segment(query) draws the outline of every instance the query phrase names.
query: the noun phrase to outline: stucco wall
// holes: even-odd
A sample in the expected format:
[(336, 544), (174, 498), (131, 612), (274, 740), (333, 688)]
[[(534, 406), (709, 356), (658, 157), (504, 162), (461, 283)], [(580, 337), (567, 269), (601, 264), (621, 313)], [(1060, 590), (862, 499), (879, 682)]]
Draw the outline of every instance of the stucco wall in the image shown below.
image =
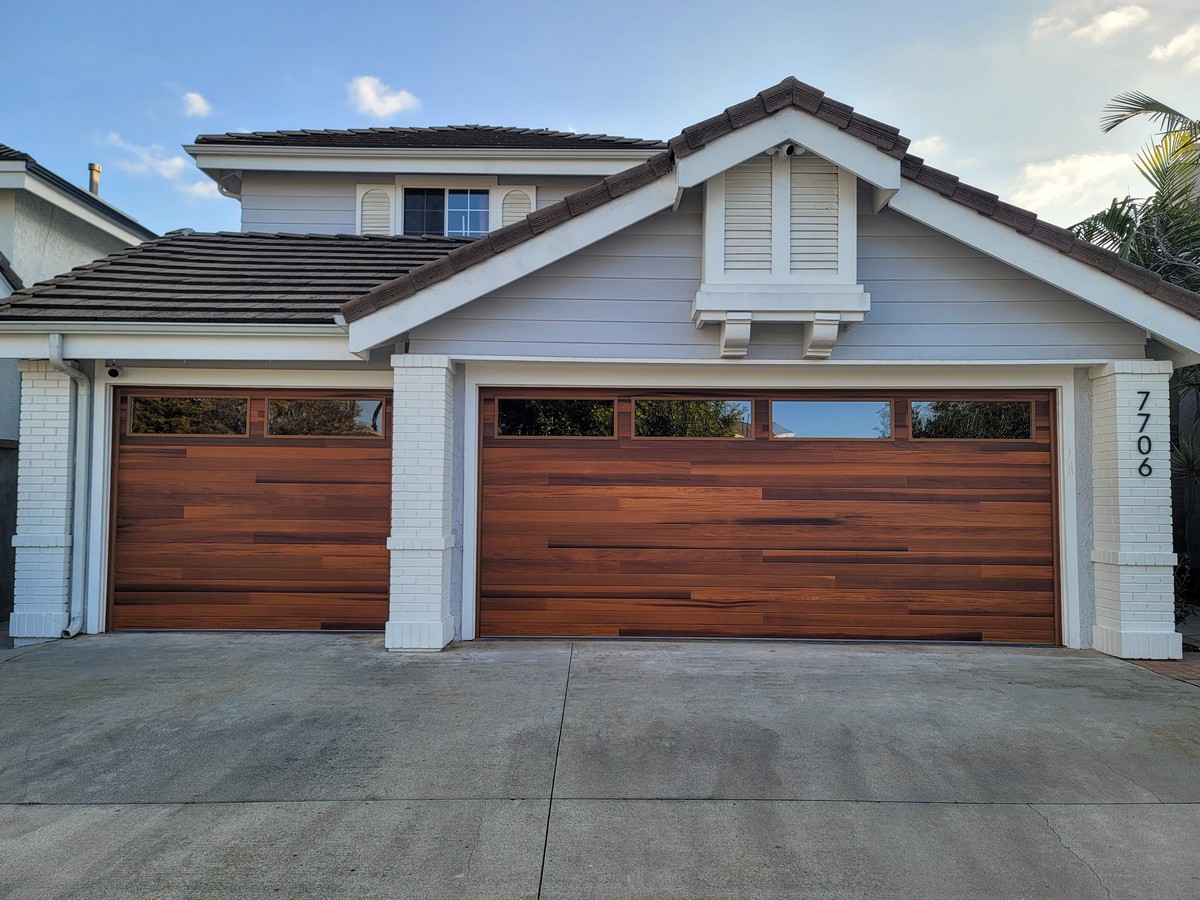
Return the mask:
[(128, 245), (39, 198), (22, 191), (16, 196), (12, 264), (27, 286), (63, 273), (72, 268), (102, 257)]

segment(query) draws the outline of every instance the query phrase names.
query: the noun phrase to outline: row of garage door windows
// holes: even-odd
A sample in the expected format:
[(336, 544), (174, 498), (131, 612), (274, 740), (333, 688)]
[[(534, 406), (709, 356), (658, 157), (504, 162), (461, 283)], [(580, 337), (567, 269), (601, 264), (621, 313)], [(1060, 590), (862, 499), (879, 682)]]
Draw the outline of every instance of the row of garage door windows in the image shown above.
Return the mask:
[[(893, 437), (893, 404), (891, 400), (856, 399), (852, 400), (770, 400), (770, 438), (775, 439), (842, 439), (885, 440)], [(1032, 440), (1032, 403), (1025, 400), (910, 400), (909, 405), (910, 436), (914, 439)], [(634, 399), (632, 436), (643, 438), (684, 438), (753, 439), (753, 402), (739, 399), (650, 399)], [(616, 400), (607, 398), (567, 399), (501, 398), (497, 400), (496, 437), (572, 437), (611, 438), (616, 436)], [(202, 435), (235, 437), (249, 434), (249, 399), (234, 397), (131, 396), (130, 435)], [(301, 399), (273, 398), (266, 400), (265, 436), (382, 437), (384, 430), (381, 399)]]
[[(769, 400), (770, 439), (829, 439), (888, 440), (894, 433), (893, 403), (889, 400), (858, 399), (850, 400)], [(965, 400), (944, 399), (909, 401), (910, 436), (915, 439), (956, 440), (1032, 440), (1032, 402), (1021, 400)], [(753, 439), (753, 402), (739, 399), (638, 399), (633, 400), (631, 433), (634, 438)], [(562, 437), (616, 438), (617, 401), (605, 398), (575, 399), (501, 398), (497, 398), (496, 433), (497, 438)]]

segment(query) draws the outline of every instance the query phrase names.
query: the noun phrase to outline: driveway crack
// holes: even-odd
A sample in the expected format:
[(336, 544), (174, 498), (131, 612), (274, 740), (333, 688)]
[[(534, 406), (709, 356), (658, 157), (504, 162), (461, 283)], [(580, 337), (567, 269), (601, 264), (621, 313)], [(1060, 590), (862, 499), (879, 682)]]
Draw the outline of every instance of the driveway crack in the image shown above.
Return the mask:
[(543, 846), (543, 854), (537, 894), (537, 898), (541, 898), (548, 850), (549, 836), (557, 776), (557, 770), (561, 749), (562, 738), (564, 729), (566, 708), (573, 662), (574, 642), (570, 644), (567, 675), (565, 680), (555, 759), (552, 774), (551, 784)]
[(1082, 857), (1067, 844), (1046, 815), (1032, 804), (1027, 804), (1030, 809), (1042, 818), (1048, 828), (1062, 847), (1088, 869), (1095, 878), (1098, 884), (1107, 897), (1111, 900), (1112, 896), (1111, 891), (1104, 884), (1100, 876), (1091, 864)]

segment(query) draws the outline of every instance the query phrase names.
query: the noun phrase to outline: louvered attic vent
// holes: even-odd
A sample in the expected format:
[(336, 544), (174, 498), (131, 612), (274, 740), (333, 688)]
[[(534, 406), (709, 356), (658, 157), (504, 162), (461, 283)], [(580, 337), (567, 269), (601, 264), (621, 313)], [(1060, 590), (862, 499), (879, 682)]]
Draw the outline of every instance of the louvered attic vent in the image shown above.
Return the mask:
[(392, 220), (392, 200), (390, 192), (383, 189), (368, 189), (362, 195), (360, 202), (360, 233), (366, 235), (391, 235), (393, 229)]
[(789, 141), (761, 155), (754, 156), (709, 179), (705, 184), (704, 249), (704, 279), (694, 305), (693, 318), (699, 328), (711, 322), (723, 325), (722, 356), (745, 356), (753, 322), (804, 323), (806, 358), (827, 358), (842, 326), (861, 321), (870, 300), (856, 280), (857, 178), (851, 173)]

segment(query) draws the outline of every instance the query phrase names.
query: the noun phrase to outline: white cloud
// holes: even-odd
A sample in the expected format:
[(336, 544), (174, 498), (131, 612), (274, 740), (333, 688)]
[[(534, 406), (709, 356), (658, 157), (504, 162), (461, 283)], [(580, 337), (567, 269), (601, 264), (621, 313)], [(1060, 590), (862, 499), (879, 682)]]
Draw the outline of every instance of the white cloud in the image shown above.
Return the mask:
[(1023, 167), (1011, 194), (1012, 202), (1035, 212), (1043, 219), (1058, 225), (1071, 225), (1108, 206), (1114, 197), (1125, 197), (1140, 179), (1131, 156), (1115, 153), (1093, 153), (1072, 155), (1042, 163), (1029, 164)]
[(351, 103), (357, 111), (375, 118), (387, 118), (401, 112), (413, 111), (420, 108), (420, 100), (406, 90), (394, 90), (375, 76), (365, 75), (353, 78), (347, 85), (347, 91)]
[(1149, 55), (1149, 59), (1162, 61), (1174, 59), (1183, 56), (1192, 56), (1185, 66), (1189, 72), (1200, 72), (1200, 22), (1193, 25), (1185, 31), (1176, 35), (1165, 44), (1154, 46)]
[(935, 166), (940, 167), (949, 164), (950, 145), (939, 135), (931, 135), (912, 142), (909, 148), (909, 152), (920, 157)]
[(1048, 14), (1034, 19), (1031, 28), (1032, 37), (1036, 40), (1044, 40), (1073, 29), (1077, 26), (1076, 20), (1057, 9)]
[(1071, 32), (1070, 36), (1087, 40), (1097, 44), (1105, 43), (1120, 33), (1143, 24), (1149, 18), (1150, 12), (1142, 6), (1128, 5), (1104, 12), (1093, 17), (1089, 24)]
[(180, 189), (191, 196), (203, 199), (218, 199), (222, 197), (215, 182), (208, 181), (183, 185), (179, 185)]
[(206, 117), (212, 114), (212, 108), (210, 103), (204, 96), (197, 92), (186, 92), (183, 96), (185, 111), (185, 115), (189, 117)]
[(180, 155), (169, 155), (161, 145), (155, 144), (144, 146), (132, 144), (122, 139), (118, 133), (112, 131), (105, 137), (105, 142), (128, 153), (132, 158), (118, 161), (117, 165), (125, 171), (135, 174), (154, 174), (166, 179), (173, 180), (181, 176), (189, 167), (187, 159)]

